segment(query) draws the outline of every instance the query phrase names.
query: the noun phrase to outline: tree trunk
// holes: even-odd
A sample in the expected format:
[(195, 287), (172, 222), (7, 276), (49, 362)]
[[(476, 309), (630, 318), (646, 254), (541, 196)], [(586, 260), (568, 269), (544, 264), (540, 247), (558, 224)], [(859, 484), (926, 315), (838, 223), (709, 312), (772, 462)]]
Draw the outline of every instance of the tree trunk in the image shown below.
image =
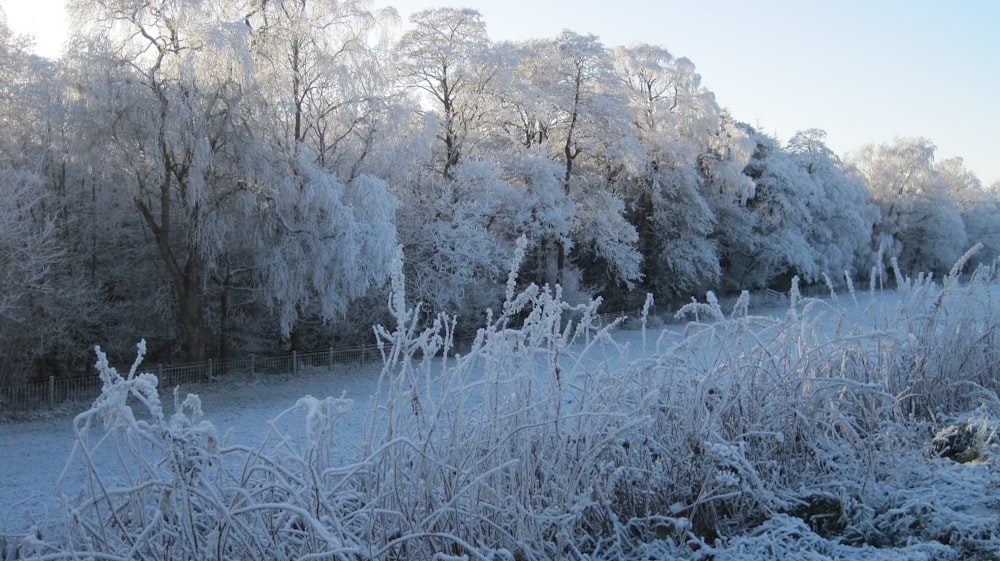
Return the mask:
[(185, 345), (186, 359), (191, 362), (200, 362), (206, 360), (206, 347), (205, 342), (206, 330), (200, 291), (190, 286), (186, 281), (183, 290), (178, 290), (178, 295), (180, 311), (180, 326)]
[(219, 305), (220, 306), (219, 315), (218, 333), (219, 337), (218, 342), (218, 354), (219, 358), (224, 360), (230, 358), (230, 346), (229, 321), (230, 309), (229, 294), (231, 278), (231, 270), (227, 268), (226, 275), (221, 284), (220, 298)]
[(655, 211), (652, 194), (648, 190), (659, 188), (654, 180), (650, 180), (647, 190), (640, 193), (633, 215), (633, 225), (639, 234), (638, 249), (643, 257), (641, 267), (642, 274), (647, 286), (654, 289), (658, 288), (659, 276), (660, 253), (656, 238), (655, 217)]
[(554, 288), (556, 285), (561, 283), (564, 264), (563, 249), (563, 244), (557, 240), (546, 237), (540, 241), (537, 252), (537, 270), (536, 274), (540, 282)]
[(162, 222), (157, 222), (149, 208), (141, 199), (137, 199), (136, 204), (147, 225), (151, 230), (159, 252), (170, 275), (178, 306), (178, 327), (183, 340), (187, 361), (198, 362), (206, 358), (205, 336), (207, 331), (203, 311), (203, 297), (201, 289), (202, 261), (198, 247), (193, 245), (187, 246), (187, 258), (183, 268), (179, 264), (169, 242), (169, 214), (161, 211)]

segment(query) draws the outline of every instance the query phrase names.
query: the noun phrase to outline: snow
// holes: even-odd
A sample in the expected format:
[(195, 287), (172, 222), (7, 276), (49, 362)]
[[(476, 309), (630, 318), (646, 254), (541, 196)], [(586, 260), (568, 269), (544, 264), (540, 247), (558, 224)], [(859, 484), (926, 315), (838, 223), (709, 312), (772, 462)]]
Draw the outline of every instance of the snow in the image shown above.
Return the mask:
[[(699, 550), (721, 559), (794, 557), (808, 550), (815, 559), (888, 559), (949, 557), (963, 550), (951, 549), (939, 529), (951, 527), (956, 540), (972, 533), (989, 542), (1000, 501), (1000, 474), (987, 451), (985, 459), (962, 465), (942, 459), (900, 465), (897, 477), (881, 484), (887, 507), (876, 517), (888, 541), (892, 531), (916, 531), (912, 544), (904, 547), (876, 548), (823, 538), (800, 519), (781, 512), (740, 536), (714, 543), (692, 543), (691, 556)], [(191, 418), (174, 416), (160, 426), (179, 435), (206, 420), (218, 432), (221, 448), (256, 447), (275, 434), (288, 434), (296, 423), (305, 426), (306, 442), (326, 441), (316, 435), (336, 434), (338, 441), (323, 452), (344, 466), (362, 457), (370, 403), (380, 395), (400, 389), (379, 387), (381, 365), (306, 370), (296, 377), (284, 376), (255, 381), (227, 380), (180, 389), (198, 394), (204, 417), (197, 416), (197, 402), (187, 411)], [(74, 420), (68, 416), (56, 416), (0, 425), (0, 504), (5, 505), (0, 516), (0, 538), (21, 536), (26, 528), (49, 528), (61, 521), (59, 498), (54, 490), (62, 475), (65, 487), (79, 487), (86, 474), (63, 471), (74, 445)], [(698, 338), (696, 325), (671, 324), (650, 332), (628, 327), (612, 332), (617, 345), (595, 344), (589, 338), (566, 350), (560, 361), (568, 366), (574, 363), (605, 366), (594, 371), (618, 372), (630, 365), (659, 361), (666, 349), (675, 349), (692, 368), (708, 364), (727, 353), (740, 354), (747, 349), (721, 349), (706, 345), (685, 348), (685, 343)], [(790, 312), (787, 306), (753, 312), (764, 327), (784, 317), (813, 313), (812, 326), (825, 326), (809, 337), (826, 340), (844, 336), (851, 325), (865, 332), (886, 328), (872, 319), (890, 312), (906, 314), (903, 294), (860, 294), (806, 301), (811, 313), (800, 307)], [(785, 434), (762, 432), (731, 441), (707, 441), (706, 453), (720, 469), (705, 475), (716, 488), (720, 500), (758, 484), (745, 445), (753, 438), (784, 444)], [(680, 502), (671, 504), (668, 528), (681, 533), (689, 528), (687, 504)], [(635, 532), (649, 532), (657, 538), (644, 546), (651, 555), (657, 552), (667, 559), (679, 554), (658, 541), (665, 530), (633, 526)], [(461, 397), (460, 411), (475, 411), (487, 392)], [(124, 419), (139, 433), (148, 429), (155, 436), (155, 419)], [(431, 413), (436, 406), (447, 408), (439, 393), (433, 392), (419, 397)], [(969, 411), (970, 422), (982, 423), (985, 433), (996, 429), (986, 411), (979, 415)], [(116, 459), (104, 456), (94, 460), (103, 469), (111, 469)], [(594, 398), (594, 388), (571, 394), (582, 400)], [(733, 336), (728, 325), (711, 336), (724, 338)], [(133, 378), (140, 391), (149, 390), (146, 378)], [(628, 361), (616, 354), (619, 344), (627, 348)], [(880, 506), (846, 503), (858, 511)], [(466, 382), (483, 376), (470, 372)], [(164, 398), (164, 409), (170, 409), (170, 400)], [(164, 420), (175, 412), (164, 411)], [(158, 404), (151, 406), (155, 418)], [(160, 388), (161, 396), (171, 388)], [(630, 524), (648, 523), (635, 519)]]
[[(298, 376), (282, 375), (256, 381), (224, 380), (209, 384), (197, 384), (180, 389), (200, 396), (205, 419), (217, 427), (224, 443), (252, 446), (259, 443), (268, 426), (268, 422), (294, 406), (303, 396), (338, 396), (344, 394), (358, 403), (344, 423), (344, 434), (361, 435), (364, 416), (363, 405), (374, 392), (380, 369), (378, 363), (359, 367), (339, 367), (332, 370), (306, 369)], [(9, 526), (22, 526), (25, 521), (38, 525), (53, 516), (48, 510), (59, 506), (54, 488), (73, 447), (72, 415), (57, 415), (50, 417), (20, 422), (0, 423), (0, 504), (9, 505), (0, 516), (0, 531)]]
[[(224, 444), (257, 445), (268, 428), (268, 423), (296, 405), (303, 396), (314, 396), (320, 399), (329, 396), (345, 396), (356, 404), (341, 426), (341, 434), (355, 435), (359, 440), (350, 447), (359, 448), (365, 417), (366, 405), (376, 393), (381, 364), (374, 363), (363, 366), (337, 366), (334, 370), (306, 369), (298, 376), (280, 375), (256, 381), (226, 380), (180, 388), (184, 393), (195, 393), (200, 397), (205, 418), (217, 427)], [(55, 416), (20, 422), (0, 423), (0, 504), (9, 505), (0, 516), (0, 533), (4, 528), (39, 525), (59, 515), (49, 511), (58, 507), (58, 500), (54, 488), (73, 447), (72, 416), (64, 413)], [(639, 331), (622, 330), (617, 338), (635, 347), (641, 347)], [(670, 331), (679, 332), (681, 326), (671, 325)]]

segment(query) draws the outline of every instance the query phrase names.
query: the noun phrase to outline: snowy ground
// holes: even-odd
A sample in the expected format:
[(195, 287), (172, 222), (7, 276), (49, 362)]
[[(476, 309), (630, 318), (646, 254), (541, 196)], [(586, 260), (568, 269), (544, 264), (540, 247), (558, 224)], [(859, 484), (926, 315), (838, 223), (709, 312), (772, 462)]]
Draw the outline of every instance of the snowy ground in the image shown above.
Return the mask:
[[(362, 405), (373, 392), (380, 370), (378, 364), (363, 367), (330, 371), (311, 369), (296, 377), (284, 375), (257, 382), (224, 381), (181, 388), (181, 393), (197, 393), (202, 401), (206, 419), (215, 425), (230, 443), (252, 445), (259, 443), (267, 428), (267, 422), (292, 406), (305, 394), (320, 397), (345, 395)], [(54, 488), (73, 447), (72, 413), (65, 412), (46, 418), (20, 422), (0, 423), (0, 504), (5, 505), (0, 516), (0, 531), (7, 527), (43, 526), (54, 514), (50, 511), (59, 505)], [(364, 415), (363, 407), (357, 407), (344, 432), (360, 434)], [(164, 394), (163, 401), (169, 405), (171, 397)]]
[[(380, 363), (359, 367), (343, 367), (330, 371), (311, 368), (298, 376), (282, 375), (256, 382), (224, 381), (181, 388), (182, 393), (196, 393), (201, 399), (205, 418), (218, 428), (226, 443), (252, 446), (258, 444), (268, 427), (268, 422), (295, 405), (301, 397), (309, 395), (319, 398), (344, 396), (355, 401), (353, 413), (343, 426), (343, 434), (361, 435), (367, 402), (374, 393), (381, 368)], [(54, 515), (51, 511), (58, 506), (55, 484), (73, 447), (72, 412), (63, 411), (52, 416), (29, 421), (0, 423), (0, 504), (9, 505), (0, 516), (0, 531), (7, 527), (41, 526)], [(639, 330), (620, 330), (615, 338), (641, 353), (642, 337)], [(650, 347), (662, 331), (675, 338), (680, 336), (681, 326), (672, 325), (665, 329), (651, 331), (647, 336)], [(167, 392), (161, 392), (165, 403), (171, 403)], [(127, 365), (121, 365), (118, 370), (127, 371)]]
[[(354, 413), (346, 422), (344, 433), (360, 435), (367, 402), (374, 392), (380, 369), (379, 363), (362, 367), (344, 367), (332, 371), (310, 370), (297, 377), (285, 375), (257, 382), (227, 381), (181, 388), (182, 393), (196, 393), (201, 398), (206, 419), (214, 424), (230, 443), (252, 445), (259, 443), (268, 422), (292, 406), (303, 396), (310, 395), (319, 398), (344, 396), (355, 401)], [(55, 484), (73, 447), (72, 418), (77, 411), (62, 411), (53, 416), (22, 422), (0, 423), (0, 504), (9, 506), (0, 515), (0, 530), (43, 524), (53, 515), (52, 510), (58, 506)], [(648, 329), (645, 337), (634, 321), (629, 327), (615, 332), (616, 342), (629, 345), (631, 358), (643, 358), (680, 339), (684, 325), (674, 323)], [(857, 302), (844, 298), (850, 321), (856, 320), (871, 303), (869, 295), (864, 292)], [(784, 306), (754, 310), (758, 314), (777, 315), (786, 313)], [(896, 301), (889, 297), (878, 305), (893, 306)], [(128, 365), (116, 365), (121, 372), (127, 370)], [(164, 403), (170, 403), (169, 397), (164, 395)]]
[[(311, 370), (293, 378), (289, 376), (252, 383), (231, 381), (181, 388), (183, 393), (192, 392), (200, 396), (206, 419), (216, 427), (225, 444), (258, 445), (267, 430), (269, 421), (296, 404), (300, 397), (311, 395), (319, 398), (342, 395), (355, 401), (353, 411), (338, 430), (338, 434), (361, 436), (369, 399), (375, 394), (381, 366), (373, 364), (365, 367), (341, 368), (331, 371)], [(0, 506), (0, 536), (16, 534), (31, 526), (45, 527), (59, 519), (55, 486), (73, 446), (72, 412), (46, 418), (0, 425)], [(914, 494), (937, 493), (946, 488), (955, 493), (982, 493), (984, 482), (990, 482), (989, 493), (996, 493), (1000, 505), (999, 477), (993, 462), (983, 462), (965, 469), (946, 464), (913, 467)], [(684, 326), (672, 323), (663, 328), (642, 331), (632, 328), (615, 331), (615, 341), (628, 345), (631, 359), (648, 357), (681, 340)], [(896, 296), (880, 296), (876, 301), (866, 292), (854, 298), (841, 296), (830, 322), (830, 331), (874, 317), (872, 306), (888, 309), (898, 305)], [(732, 558), (737, 558), (741, 547), (749, 555), (760, 555), (757, 541), (733, 544)], [(755, 310), (756, 314), (778, 316), (786, 313), (786, 308)], [(995, 511), (963, 513), (970, 518), (997, 516)], [(849, 558), (852, 554), (830, 550), (830, 558)], [(859, 558), (876, 557), (869, 552), (858, 552)], [(775, 528), (777, 533), (787, 530), (787, 526)], [(164, 394), (163, 401), (169, 404), (171, 399)], [(127, 365), (120, 365), (119, 371), (127, 370)], [(894, 558), (887, 553), (880, 558)]]

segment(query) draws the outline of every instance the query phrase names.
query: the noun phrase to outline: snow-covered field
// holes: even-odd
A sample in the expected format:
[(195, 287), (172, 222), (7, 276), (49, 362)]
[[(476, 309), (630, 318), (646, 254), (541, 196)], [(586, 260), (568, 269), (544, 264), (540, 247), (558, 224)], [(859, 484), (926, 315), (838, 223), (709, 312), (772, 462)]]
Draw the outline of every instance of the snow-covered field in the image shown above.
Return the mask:
[[(997, 352), (997, 289), (991, 284), (950, 288), (916, 280), (899, 292), (858, 294), (798, 301), (779, 309), (731, 312), (705, 303), (688, 309), (692, 324), (639, 328), (639, 322), (605, 333), (594, 327), (567, 331), (566, 324), (587, 326), (587, 309), (570, 310), (544, 293), (510, 295), (510, 316), (500, 315), (464, 359), (419, 358), (439, 345), (438, 333), (401, 329), (384, 335), (400, 343), (383, 376), (381, 364), (251, 383), (222, 382), (191, 388), (201, 402), (175, 417), (172, 394), (161, 389), (164, 413), (158, 420), (156, 403), (140, 404), (149, 379), (112, 377), (101, 403), (75, 421), (70, 415), (0, 425), (0, 558), (17, 550), (62, 558), (69, 547), (127, 559), (192, 554), (234, 559), (263, 553), (300, 558), (544, 559), (549, 558), (997, 559), (1000, 546), (1000, 484), (995, 433)], [(937, 443), (952, 433), (964, 448), (950, 451)], [(406, 307), (397, 307), (401, 326), (409, 325)], [(41, 539), (21, 537), (35, 527)], [(970, 454), (959, 463), (951, 452)]]
[[(205, 419), (213, 423), (229, 442), (251, 446), (258, 443), (268, 428), (268, 422), (295, 405), (300, 398), (310, 395), (322, 398), (344, 394), (359, 403), (344, 425), (344, 434), (354, 434), (360, 439), (365, 403), (374, 392), (381, 368), (380, 363), (368, 366), (330, 371), (309, 368), (297, 377), (284, 375), (256, 382), (224, 381), (181, 388), (184, 393), (195, 393), (201, 398)], [(73, 417), (77, 412), (60, 411), (58, 415), (29, 421), (0, 423), (0, 505), (6, 505), (0, 512), (0, 530), (35, 525), (41, 526), (62, 514), (51, 511), (59, 506), (55, 485), (73, 448)], [(172, 409), (172, 388), (166, 388), (163, 398), (168, 409)]]
[[(257, 381), (224, 381), (181, 388), (182, 393), (196, 393), (201, 400), (204, 418), (216, 427), (225, 442), (250, 446), (259, 444), (271, 421), (295, 405), (304, 395), (320, 398), (343, 396), (354, 401), (353, 412), (342, 421), (342, 437), (347, 437), (344, 447), (359, 450), (368, 403), (376, 391), (382, 364), (374, 363), (366, 366), (343, 366), (332, 371), (314, 368), (305, 369), (299, 376), (283, 375)], [(0, 513), (0, 528), (42, 526), (60, 516), (55, 485), (73, 448), (73, 413), (64, 410), (55, 415), (28, 421), (0, 423), (0, 504), (9, 506)], [(615, 330), (615, 341), (629, 346), (636, 358), (642, 354), (642, 333), (638, 330)], [(650, 330), (646, 337), (650, 342), (649, 353), (656, 347), (652, 344), (662, 334), (671, 339), (680, 337), (682, 326), (674, 324)], [(167, 388), (162, 397), (170, 410), (173, 388)]]

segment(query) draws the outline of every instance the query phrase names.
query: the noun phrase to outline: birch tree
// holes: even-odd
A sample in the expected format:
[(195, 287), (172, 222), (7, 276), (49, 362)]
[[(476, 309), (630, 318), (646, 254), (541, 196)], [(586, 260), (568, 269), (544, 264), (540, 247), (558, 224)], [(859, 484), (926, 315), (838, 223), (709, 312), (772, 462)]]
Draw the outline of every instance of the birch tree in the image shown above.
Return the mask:
[(324, 2), (308, 0), (272, 0), (256, 7), (244, 20), (251, 29), (251, 51), (254, 61), (259, 137), (269, 167), (258, 174), (250, 211), (258, 213), (264, 237), (248, 231), (242, 238), (251, 242), (244, 251), (248, 259), (234, 261), (224, 285), (238, 293), (263, 295), (259, 304), (274, 312), (282, 339), (291, 347), (301, 348), (309, 330), (323, 344), (324, 326), (346, 313), (350, 302), (385, 282), (396, 245), (394, 214), (399, 202), (389, 193), (386, 182), (366, 172), (366, 160), (376, 151), (385, 118), (388, 85), (383, 72), (385, 64), (376, 54), (381, 26), (391, 13), (373, 11), (368, 1)]
[(206, 1), (190, 5), (154, 0), (111, 0), (75, 4), (84, 56), (100, 64), (85, 90), (111, 117), (110, 143), (105, 153), (104, 169), (121, 169), (140, 220), (148, 232), (168, 278), (183, 350), (191, 361), (204, 358), (218, 335), (218, 349), (225, 350), (233, 293), (259, 310), (253, 328), (259, 334), (275, 332), (291, 341), (301, 318), (328, 321), (346, 310), (346, 302), (385, 279), (396, 238), (392, 218), (396, 204), (382, 181), (363, 175), (358, 163), (364, 150), (354, 151), (343, 171), (330, 169), (341, 154), (332, 135), (350, 137), (359, 131), (351, 114), (338, 112), (342, 106), (356, 108), (356, 99), (323, 80), (317, 61), (327, 61), (332, 39), (321, 35), (338, 26), (366, 25), (364, 13), (309, 12), (311, 5), (301, 2), (255, 4)]
[(310, 0), (273, 0), (261, 3), (245, 18), (251, 32), (257, 82), (261, 89), (261, 102), (266, 105), (272, 139), (278, 152), (295, 157), (304, 149), (318, 166), (331, 170), (347, 182), (361, 172), (361, 164), (370, 151), (387, 85), (381, 72), (385, 63), (375, 54), (381, 39), (379, 32), (392, 16), (391, 10), (374, 11), (368, 0), (353, 0), (333, 2)]
[(634, 227), (624, 218), (624, 202), (608, 188), (620, 165), (633, 166), (637, 163), (637, 144), (631, 134), (625, 96), (615, 80), (610, 52), (593, 35), (583, 36), (567, 31), (553, 39), (534, 41), (522, 45), (517, 70), (532, 87), (513, 96), (516, 119), (510, 121), (527, 148), (543, 149), (561, 168), (561, 188), (575, 206), (576, 214), (570, 239), (541, 239), (538, 251), (545, 264), (546, 282), (570, 283), (569, 262), (574, 259), (578, 267), (590, 270), (589, 280), (598, 283), (620, 283), (629, 286), (641, 277), (641, 256), (636, 249), (638, 237)]
[(242, 98), (247, 92), (249, 67), (247, 56), (248, 28), (237, 16), (212, 2), (186, 4), (157, 0), (104, 0), (97, 2), (70, 2), (70, 15), (82, 24), (79, 33), (106, 56), (107, 82), (113, 84), (120, 110), (113, 135), (118, 161), (107, 163), (128, 169), (136, 209), (148, 229), (171, 284), (176, 305), (176, 317), (188, 360), (203, 360), (206, 356), (207, 274), (223, 245), (227, 204), (246, 186), (248, 147), (254, 146), (248, 135), (249, 115)]
[(400, 78), (404, 86), (421, 92), (436, 117), (438, 125), (437, 139), (443, 147), (435, 161), (435, 167), (445, 179), (452, 179), (454, 167), (470, 152), (476, 140), (476, 132), (487, 106), (485, 101), (497, 70), (497, 62), (492, 56), (485, 24), (477, 11), (470, 9), (438, 8), (415, 13), (410, 18), (414, 28), (403, 35), (396, 47)]

